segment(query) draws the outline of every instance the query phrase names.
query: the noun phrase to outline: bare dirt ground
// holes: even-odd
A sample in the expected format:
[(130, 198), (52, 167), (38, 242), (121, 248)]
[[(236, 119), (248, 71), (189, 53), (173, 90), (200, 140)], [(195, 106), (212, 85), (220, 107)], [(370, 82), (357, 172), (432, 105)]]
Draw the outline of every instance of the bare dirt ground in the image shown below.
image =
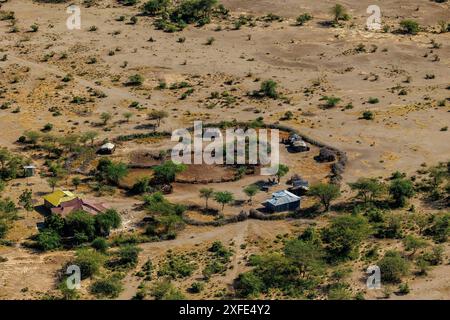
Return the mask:
[[(245, 13), (260, 16), (272, 13), (285, 17), (283, 22), (259, 23), (254, 27), (243, 26), (240, 30), (232, 30), (231, 23), (223, 22), (222, 31), (216, 31), (217, 22), (200, 28), (189, 26), (179, 33), (166, 33), (154, 29), (151, 17), (139, 17), (136, 26), (115, 19), (123, 14), (128, 18), (140, 12), (137, 7), (123, 7), (113, 0), (103, 0), (88, 8), (82, 7), (82, 30), (66, 29), (66, 4), (45, 4), (27, 0), (8, 0), (1, 9), (15, 12), (19, 31), (11, 34), (9, 21), (0, 21), (0, 56), (6, 53), (7, 59), (0, 62), (0, 103), (11, 102), (11, 109), (0, 110), (0, 146), (19, 151), (15, 141), (27, 130), (39, 130), (47, 123), (54, 123), (54, 132), (63, 135), (97, 129), (100, 140), (126, 134), (149, 132), (147, 114), (152, 108), (170, 113), (158, 129), (168, 131), (192, 126), (192, 121), (218, 122), (224, 120), (248, 121), (260, 116), (268, 123), (280, 122), (347, 152), (349, 159), (343, 182), (350, 182), (362, 176), (386, 177), (396, 170), (412, 174), (424, 163), (432, 165), (450, 159), (449, 130), (443, 130), (450, 122), (449, 86), (450, 82), (450, 33), (436, 33), (438, 20), (450, 21), (449, 4), (429, 1), (384, 1), (381, 5), (383, 23), (395, 27), (404, 18), (415, 19), (430, 31), (413, 36), (365, 30), (366, 10), (371, 1), (339, 1), (350, 10), (353, 27), (331, 28), (319, 24), (330, 19), (329, 10), (335, 1), (249, 1), (227, 0), (222, 1), (235, 17)], [(176, 240), (142, 244), (141, 264), (149, 258), (160, 259), (168, 249), (187, 251), (206, 247), (215, 240), (234, 243), (233, 268), (212, 281), (218, 289), (227, 288), (238, 274), (245, 270), (244, 257), (258, 248), (240, 249), (241, 244), (255, 238), (271, 242), (278, 233), (292, 233), (311, 222), (261, 221), (251, 220), (218, 228), (187, 227)], [(37, 254), (22, 248), (0, 246), (0, 256), (9, 259), (0, 264), (0, 299), (39, 298), (39, 294), (53, 289), (55, 272), (71, 257), (72, 251)], [(428, 277), (410, 279), (411, 294), (404, 296), (391, 295), (393, 299), (450, 299), (449, 265), (435, 267)], [(282, 161), (291, 167), (290, 173), (298, 173), (312, 182), (323, 180), (329, 171), (329, 165), (316, 165), (311, 156), (319, 151), (313, 148), (309, 153), (289, 157), (282, 149)], [(119, 192), (103, 198), (124, 214), (124, 229), (132, 229), (134, 222), (144, 214), (132, 208), (140, 202)], [(36, 224), (44, 219), (38, 213), (21, 211), (24, 219), (17, 221), (8, 238), (19, 243), (36, 232)], [(274, 79), (290, 103), (270, 99), (258, 100), (249, 98), (246, 93), (259, 88), (261, 80)], [(176, 184), (169, 200), (180, 203), (204, 205), (197, 195), (202, 185)], [(164, 142), (146, 140), (124, 144), (114, 157), (127, 157), (130, 150), (157, 150), (167, 146)], [(238, 199), (246, 199), (241, 187), (255, 182), (260, 178), (251, 176), (230, 184), (209, 184), (216, 190), (232, 190)], [(170, 84), (186, 81), (194, 88), (193, 94), (181, 101), (182, 89), (155, 90), (161, 80)], [(51, 190), (45, 180), (37, 176), (29, 180), (36, 201)], [(228, 93), (237, 98), (234, 102), (210, 107), (207, 99), (215, 91)], [(125, 290), (119, 298), (130, 299), (136, 292), (138, 280), (130, 274), (125, 280)], [(28, 187), (25, 180), (16, 185), (8, 185), (3, 194), (17, 201), (19, 193)], [(146, 81), (138, 88), (123, 86), (129, 75), (140, 73)], [(341, 97), (342, 101), (337, 108), (323, 109), (322, 95)], [(302, 27), (294, 26), (295, 18), (303, 12), (310, 12), (315, 18)], [(352, 285), (362, 289), (363, 266), (355, 266)], [(114, 117), (104, 130), (98, 128), (101, 112), (110, 112)], [(371, 110), (376, 118), (371, 121), (359, 119), (364, 110)], [(130, 110), (134, 115), (130, 122), (123, 121), (122, 113)], [(84, 104), (70, 103), (75, 96), (88, 98)], [(242, 209), (229, 206), (224, 211), (228, 216)], [(268, 197), (261, 192), (253, 199), (257, 204)], [(287, 110), (293, 113), (292, 120), (280, 121)], [(360, 54), (353, 50), (362, 43), (368, 50)], [(56, 107), (62, 114), (58, 117), (52, 116), (51, 107)], [(39, 32), (28, 31), (33, 23), (39, 25)], [(367, 298), (378, 298), (382, 294), (367, 292)], [(369, 97), (377, 97), (380, 103), (368, 104)], [(141, 109), (128, 108), (132, 102), (139, 102)], [(208, 37), (215, 37), (213, 45), (204, 45)], [(68, 83), (60, 81), (68, 74), (73, 78)], [(105, 93), (104, 97), (91, 96), (93, 91)], [(433, 49), (431, 40), (442, 45)], [(87, 64), (90, 58), (96, 58), (97, 63)], [(407, 91), (407, 95), (398, 95), (401, 88)], [(89, 31), (90, 26), (97, 26), (97, 31)], [(354, 108), (343, 108), (351, 102)], [(215, 298), (210, 293), (202, 298)], [(434, 79), (426, 79), (426, 75), (434, 75)], [(176, 41), (185, 36), (185, 42)]]

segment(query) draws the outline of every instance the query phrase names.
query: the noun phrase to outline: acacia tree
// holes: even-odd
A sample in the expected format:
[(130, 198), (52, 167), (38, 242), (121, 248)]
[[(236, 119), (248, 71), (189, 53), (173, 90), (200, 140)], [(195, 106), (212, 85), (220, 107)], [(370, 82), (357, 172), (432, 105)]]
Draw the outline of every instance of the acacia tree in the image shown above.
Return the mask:
[(377, 198), (384, 194), (385, 190), (386, 190), (384, 184), (380, 182), (374, 178), (360, 178), (355, 182), (349, 184), (350, 188), (355, 191), (357, 191), (356, 197), (362, 200), (366, 204), (374, 202)]
[(284, 250), (285, 256), (290, 259), (293, 263), (298, 266), (301, 277), (305, 277), (309, 272), (313, 272), (321, 268), (323, 264), (323, 259), (325, 255), (322, 249), (318, 244), (311, 241), (304, 241), (299, 239), (295, 239), (286, 243)]
[(288, 166), (283, 164), (279, 164), (277, 173), (275, 174), (277, 178), (277, 182), (280, 183), (280, 179), (284, 176), (289, 172), (289, 168)]
[(249, 202), (252, 203), (252, 199), (254, 195), (255, 195), (259, 192), (259, 188), (255, 185), (253, 184), (244, 188), (244, 192), (249, 198)]
[(33, 209), (32, 191), (28, 189), (25, 189), (19, 197), (19, 203), (28, 211), (32, 211)]
[(331, 201), (338, 198), (340, 195), (340, 191), (339, 186), (333, 184), (319, 183), (311, 186), (308, 192), (308, 195), (318, 198), (323, 206), (324, 206), (325, 212), (329, 211), (330, 205), (331, 207)]
[(129, 112), (125, 112), (124, 114), (123, 112), (123, 116), (128, 124), (128, 122), (129, 122), (133, 115), (133, 113)]
[(278, 96), (277, 88), (277, 84), (275, 81), (271, 80), (267, 80), (262, 83), (261, 82), (260, 93), (264, 96), (269, 97), (273, 99), (277, 99), (279, 95)]
[(106, 125), (107, 123), (112, 117), (111, 113), (107, 112), (103, 112), (100, 116), (100, 118), (103, 122), (103, 125)]
[(83, 134), (81, 138), (83, 142), (84, 141), (90, 141), (92, 146), (94, 145), (94, 141), (98, 134), (96, 131), (88, 131)]
[(323, 239), (327, 246), (327, 250), (333, 259), (353, 259), (357, 257), (360, 243), (369, 236), (371, 229), (365, 218), (361, 216), (347, 215), (339, 216), (333, 219), (331, 225), (323, 230)]
[(121, 162), (117, 162), (119, 163), (110, 163), (106, 168), (105, 174), (108, 181), (116, 185), (118, 184), (120, 180), (128, 174), (128, 169), (127, 165)]
[(57, 186), (59, 181), (59, 177), (55, 176), (51, 177), (47, 180), (47, 182), (50, 188), (52, 188), (52, 192), (54, 192), (54, 191)]
[(348, 16), (346, 8), (342, 5), (340, 4), (335, 4), (331, 9), (331, 13), (334, 17), (334, 21), (336, 24), (340, 20), (346, 19), (347, 15)]
[(0, 148), (0, 163), (1, 167), (0, 169), (3, 170), (5, 166), (6, 163), (10, 160), (12, 155), (11, 154), (8, 150), (7, 148)]
[(203, 188), (199, 190), (200, 194), (200, 197), (205, 199), (205, 208), (208, 209), (208, 201), (214, 194), (214, 190), (211, 188)]
[(389, 192), (394, 200), (394, 204), (398, 207), (403, 207), (407, 204), (407, 199), (413, 197), (414, 193), (414, 187), (411, 181), (404, 179), (401, 178), (397, 179), (393, 179), (389, 187)]
[(142, 8), (143, 14), (150, 15), (155, 15), (161, 12), (166, 12), (169, 5), (169, 0), (150, 0), (145, 3)]
[(157, 182), (164, 183), (171, 183), (175, 181), (176, 175), (178, 173), (180, 173), (186, 170), (186, 165), (182, 164), (177, 164), (172, 161), (167, 161), (162, 164), (153, 168), (154, 174), (154, 178)]
[(166, 111), (162, 110), (152, 110), (148, 115), (149, 120), (153, 120), (157, 122), (156, 123), (154, 127), (154, 131), (155, 130), (159, 127), (162, 120), (163, 119), (168, 117), (168, 113)]
[(427, 244), (427, 242), (423, 239), (420, 238), (413, 235), (408, 235), (403, 239), (403, 243), (407, 251), (411, 251), (411, 255), (409, 256), (414, 256), (414, 255), (418, 249), (425, 247)]
[(216, 192), (214, 195), (214, 200), (220, 204), (222, 205), (221, 211), (223, 215), (223, 212), (225, 205), (231, 203), (234, 199), (234, 197), (232, 193), (227, 191), (222, 191), (224, 192)]

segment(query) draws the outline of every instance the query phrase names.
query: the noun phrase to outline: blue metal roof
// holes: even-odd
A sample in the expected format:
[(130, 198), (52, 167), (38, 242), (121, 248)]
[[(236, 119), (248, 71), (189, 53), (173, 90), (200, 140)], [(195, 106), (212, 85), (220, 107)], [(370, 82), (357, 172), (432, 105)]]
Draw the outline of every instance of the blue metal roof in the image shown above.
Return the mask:
[(286, 204), (295, 202), (300, 200), (300, 197), (286, 190), (281, 190), (283, 191), (279, 191), (272, 194), (272, 198), (268, 200), (264, 202), (270, 204), (273, 206), (278, 206)]

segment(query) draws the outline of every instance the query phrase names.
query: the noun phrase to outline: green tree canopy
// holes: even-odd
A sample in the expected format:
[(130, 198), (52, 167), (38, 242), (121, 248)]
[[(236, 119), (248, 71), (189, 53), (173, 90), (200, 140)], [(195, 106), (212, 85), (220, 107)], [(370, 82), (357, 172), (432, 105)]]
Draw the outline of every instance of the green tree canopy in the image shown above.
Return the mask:
[(116, 210), (112, 209), (107, 209), (104, 213), (100, 213), (95, 216), (95, 224), (96, 234), (102, 236), (108, 236), (110, 232), (111, 228), (112, 229), (118, 228), (121, 224), (121, 218), (119, 214)]
[(340, 195), (340, 191), (339, 186), (333, 184), (319, 183), (318, 184), (312, 185), (308, 191), (308, 195), (318, 198), (323, 206), (324, 206), (325, 211), (328, 211), (330, 207), (331, 203), (332, 200), (337, 199)]
[(76, 211), (67, 215), (66, 220), (67, 231), (69, 236), (78, 236), (81, 240), (83, 235), (86, 237), (86, 241), (90, 241), (94, 239), (95, 235), (95, 218), (90, 214), (86, 212), (82, 211)]
[(380, 268), (382, 281), (389, 283), (399, 283), (402, 277), (407, 275), (409, 270), (409, 265), (406, 259), (403, 258), (399, 252), (393, 251), (388, 251), (382, 259), (377, 264)]
[(359, 246), (363, 240), (369, 236), (371, 232), (370, 226), (364, 217), (357, 215), (342, 215), (344, 216), (339, 216), (333, 219), (330, 226), (322, 230), (323, 239), (327, 246), (326, 248), (332, 259), (353, 259), (357, 257)]
[(210, 188), (201, 188), (199, 192), (200, 192), (200, 197), (205, 199), (205, 206), (207, 210), (208, 208), (208, 201), (214, 194), (214, 189)]
[(157, 182), (162, 183), (171, 183), (175, 181), (176, 174), (183, 172), (187, 168), (186, 165), (182, 164), (177, 164), (172, 161), (167, 161), (162, 164), (153, 168), (154, 172), (154, 178)]
[(395, 179), (391, 181), (391, 183), (389, 187), (389, 192), (394, 200), (395, 205), (398, 207), (403, 207), (407, 204), (407, 199), (413, 197), (415, 193), (413, 184), (410, 180), (399, 178), (400, 179)]
[(222, 191), (224, 192), (216, 192), (214, 195), (214, 200), (220, 204), (222, 205), (222, 207), (221, 211), (223, 212), (225, 205), (231, 203), (233, 200), (234, 202), (234, 197), (232, 193), (227, 191)]
[(61, 239), (59, 235), (56, 231), (50, 229), (46, 229), (39, 233), (36, 237), (36, 243), (38, 248), (44, 251), (47, 251), (56, 249), (60, 247), (61, 245)]
[(383, 195), (386, 189), (383, 183), (374, 178), (360, 178), (355, 182), (349, 184), (350, 188), (355, 191), (357, 191), (356, 197), (362, 200), (366, 204), (373, 202), (378, 198)]
[(257, 185), (253, 184), (248, 186), (247, 185), (244, 189), (244, 193), (249, 197), (250, 204), (252, 201), (253, 196), (255, 196), (260, 190)]

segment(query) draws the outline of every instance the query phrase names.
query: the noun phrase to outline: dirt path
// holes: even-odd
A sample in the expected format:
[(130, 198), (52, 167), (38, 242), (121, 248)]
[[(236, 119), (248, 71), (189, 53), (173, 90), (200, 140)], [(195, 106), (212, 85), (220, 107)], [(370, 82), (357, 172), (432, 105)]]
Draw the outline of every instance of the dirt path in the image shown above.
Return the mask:
[[(184, 249), (189, 250), (205, 243), (211, 243), (216, 240), (226, 243), (233, 240), (235, 253), (231, 262), (232, 267), (221, 281), (230, 286), (234, 280), (242, 270), (240, 261), (243, 261), (244, 251), (240, 246), (246, 243), (246, 238), (252, 233), (261, 231), (265, 234), (269, 228), (272, 232), (277, 232), (282, 233), (289, 229), (289, 225), (284, 221), (269, 221), (247, 220), (243, 222), (231, 224), (221, 227), (216, 228), (208, 227), (202, 227), (188, 228), (184, 231), (174, 240), (159, 242), (141, 244), (140, 265), (144, 263), (149, 259), (153, 260), (158, 257), (165, 254), (168, 249)], [(121, 300), (127, 300), (132, 298), (136, 292), (139, 285), (139, 279), (134, 276), (134, 272), (132, 272), (124, 278), (124, 290), (118, 298)]]

